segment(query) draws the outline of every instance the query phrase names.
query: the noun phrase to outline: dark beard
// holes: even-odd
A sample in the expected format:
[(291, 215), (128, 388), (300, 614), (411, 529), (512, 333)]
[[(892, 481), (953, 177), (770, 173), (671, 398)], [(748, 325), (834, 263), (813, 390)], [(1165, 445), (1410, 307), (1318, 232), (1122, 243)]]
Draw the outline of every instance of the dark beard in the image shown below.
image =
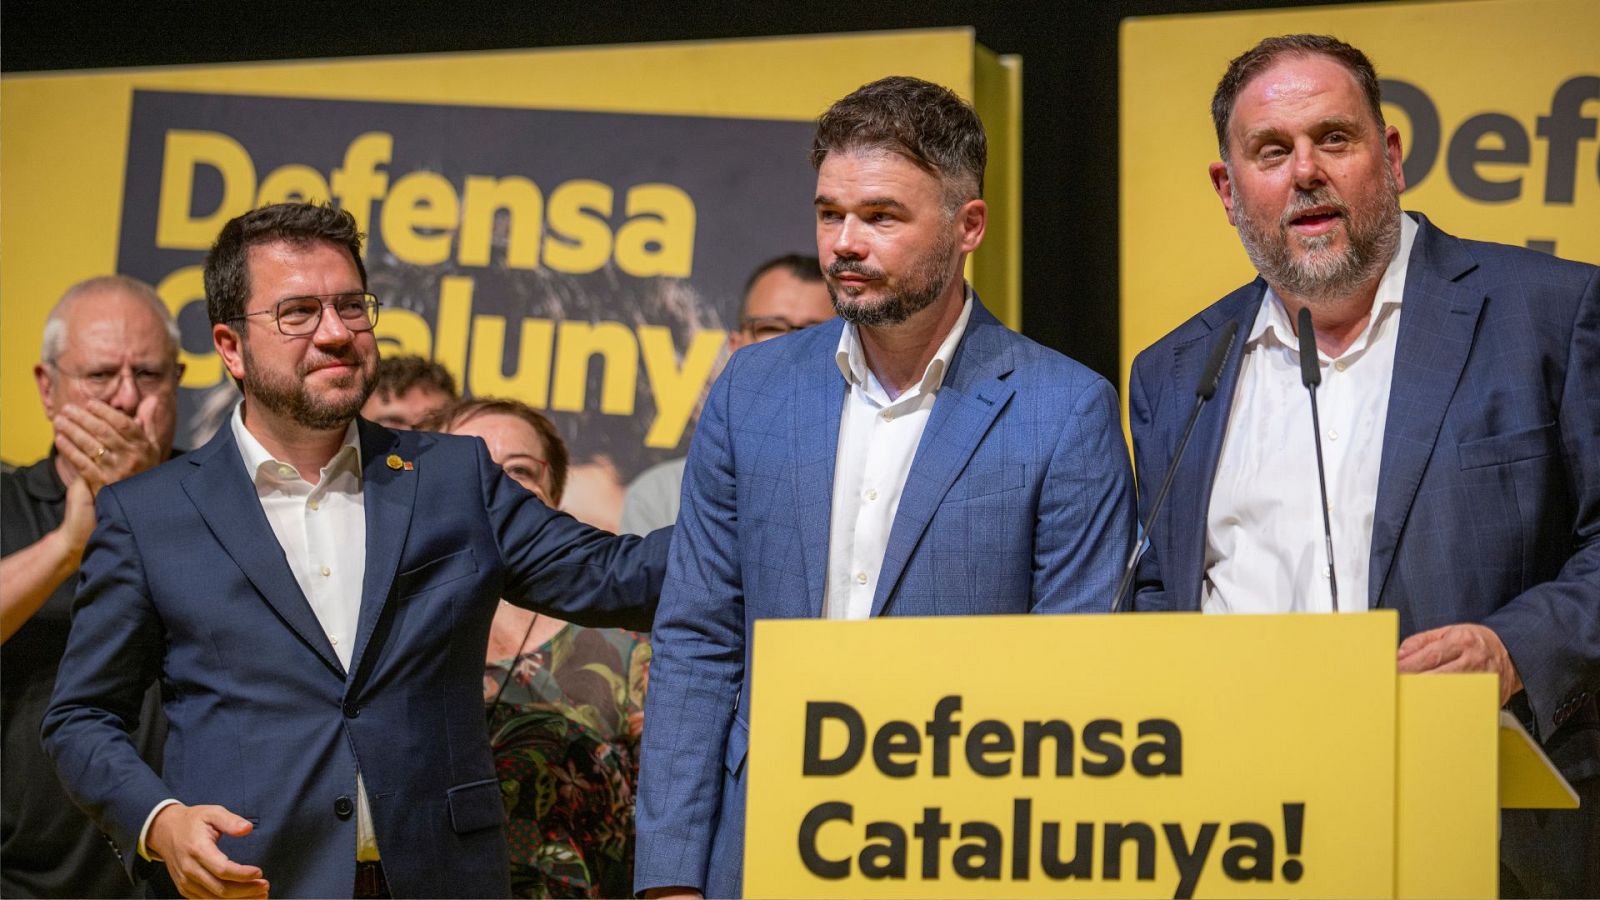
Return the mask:
[[(956, 236), (948, 233), (929, 253), (920, 258), (894, 293), (886, 293), (877, 303), (863, 303), (844, 293), (832, 280), (825, 282), (835, 311), (840, 318), (859, 327), (882, 327), (898, 325), (934, 303), (948, 287), (953, 276), (951, 268)], [(829, 274), (835, 276), (848, 272), (880, 280), (885, 276), (882, 271), (868, 268), (856, 260), (837, 259), (828, 267)]]
[(245, 383), (249, 399), (274, 413), (310, 430), (327, 431), (346, 426), (359, 412), (373, 389), (374, 368), (367, 359), (355, 371), (360, 381), (360, 390), (349, 399), (328, 400), (313, 396), (307, 391), (304, 380), (313, 361), (302, 360), (294, 379), (285, 378), (259, 370), (254, 365), (248, 341), (243, 341), (241, 347), (245, 370)]
[[(1391, 171), (1384, 169), (1388, 200), (1374, 208), (1353, 211), (1328, 188), (1299, 192), (1273, 229), (1265, 228), (1246, 213), (1239, 214), (1237, 229), (1242, 243), (1256, 270), (1279, 292), (1311, 302), (1336, 300), (1346, 296), (1365, 283), (1381, 275), (1390, 262), (1400, 240), (1398, 189)], [(1308, 252), (1306, 258), (1296, 259), (1290, 248), (1289, 222), (1303, 210), (1323, 205), (1333, 207), (1341, 214), (1349, 243), (1344, 251), (1332, 256), (1326, 248), (1335, 235), (1331, 234), (1301, 243)], [(1244, 210), (1234, 181), (1231, 187), (1234, 209)]]

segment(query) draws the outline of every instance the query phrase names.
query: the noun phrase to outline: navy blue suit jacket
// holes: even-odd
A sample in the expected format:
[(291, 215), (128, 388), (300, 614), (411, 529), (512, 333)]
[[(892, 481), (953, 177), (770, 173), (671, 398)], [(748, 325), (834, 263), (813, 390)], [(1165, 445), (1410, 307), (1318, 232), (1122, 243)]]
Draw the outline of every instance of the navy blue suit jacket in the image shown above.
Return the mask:
[[(669, 533), (618, 538), (550, 510), (499, 470), (480, 439), (386, 429), (360, 422), (366, 538), (365, 574), (352, 668), (345, 672), (291, 572), (228, 427), (195, 453), (99, 492), (97, 528), (86, 553), (70, 639), (43, 732), (65, 786), (135, 867), (138, 835), (151, 808), (168, 796), (189, 804), (219, 804), (254, 823), (252, 834), (219, 842), (231, 859), (261, 867), (276, 896), (350, 896), (355, 877), (357, 768), (365, 780), (385, 871), (395, 896), (507, 896), (509, 889), (501, 794), (486, 735), (481, 689), (485, 646), (498, 597), (587, 624), (648, 628), (664, 570)], [(161, 777), (139, 759), (128, 739), (146, 684), (159, 678), (170, 730)], [(385, 464), (391, 453), (413, 464), (410, 470)]]
[[(692, 444), (655, 640), (643, 742), (635, 887), (694, 886), (717, 898), (741, 893), (744, 815), (744, 763), (749, 734), (751, 629), (759, 619), (820, 617), (824, 600), (838, 431), (848, 386), (834, 359), (843, 324), (838, 320), (738, 351), (710, 393)], [(977, 302), (921, 437), (895, 518), (874, 596), (871, 615), (923, 616), (1106, 611), (1134, 535), (1134, 498), (1115, 394), (1108, 382), (1077, 363), (1010, 332)]]
[[(1401, 637), (1448, 624), (1471, 622), (1491, 627), (1505, 644), (1527, 688), (1515, 705), (1547, 744), (1565, 724), (1562, 753), (1551, 753), (1571, 779), (1600, 775), (1600, 729), (1595, 720), (1595, 696), (1600, 684), (1600, 268), (1509, 246), (1456, 239), (1414, 213), (1420, 227), (1409, 262), (1384, 436), (1370, 556), (1368, 605), (1399, 610)], [(1147, 503), (1166, 474), (1215, 334), (1231, 320), (1240, 326), (1216, 399), (1203, 411), (1163, 512), (1150, 529), (1151, 546), (1140, 565), (1137, 609), (1199, 610), (1211, 489), (1239, 371), (1240, 352), (1267, 288), (1259, 277), (1186, 322), (1136, 358), (1130, 385), (1130, 411), (1142, 503)], [(1307, 489), (1315, 491), (1315, 460), (1310, 454), (1280, 461), (1305, 472)], [(1320, 535), (1320, 522), (1307, 522), (1308, 535)]]

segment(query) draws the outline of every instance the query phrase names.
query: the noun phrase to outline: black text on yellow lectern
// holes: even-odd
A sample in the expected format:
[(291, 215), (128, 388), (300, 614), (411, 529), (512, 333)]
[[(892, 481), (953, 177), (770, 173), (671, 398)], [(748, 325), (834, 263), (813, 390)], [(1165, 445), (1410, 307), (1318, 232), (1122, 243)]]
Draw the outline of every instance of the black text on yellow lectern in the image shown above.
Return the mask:
[[(951, 897), (1100, 896), (1494, 896), (1502, 753), (1492, 676), (1396, 676), (1396, 616), (1381, 611), (1363, 615), (1209, 617), (1193, 615), (883, 619), (863, 622), (775, 621), (756, 625), (745, 884), (749, 896)], [(1571, 804), (1557, 777), (1521, 737), (1507, 733), (1507, 799), (1526, 805)]]

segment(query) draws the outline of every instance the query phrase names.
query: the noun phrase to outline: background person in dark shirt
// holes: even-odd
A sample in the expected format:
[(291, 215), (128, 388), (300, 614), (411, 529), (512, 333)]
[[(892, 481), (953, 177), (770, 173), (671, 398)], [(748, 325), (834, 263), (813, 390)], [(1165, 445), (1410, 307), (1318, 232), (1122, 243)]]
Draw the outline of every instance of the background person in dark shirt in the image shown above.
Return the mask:
[[(95, 522), (93, 496), (100, 487), (157, 465), (171, 455), (180, 365), (176, 324), (155, 291), (143, 282), (122, 276), (105, 276), (76, 284), (64, 294), (47, 320), (36, 377), (43, 405), (56, 435), (51, 455), (31, 465), (0, 474), (0, 638), (0, 712), (3, 716), (3, 818), (0, 824), (0, 896), (125, 897), (135, 892), (112, 849), (66, 795), (40, 745), (40, 726), (67, 640), (78, 565)], [(155, 690), (151, 690), (136, 740), (147, 760), (158, 761), (162, 726)]]

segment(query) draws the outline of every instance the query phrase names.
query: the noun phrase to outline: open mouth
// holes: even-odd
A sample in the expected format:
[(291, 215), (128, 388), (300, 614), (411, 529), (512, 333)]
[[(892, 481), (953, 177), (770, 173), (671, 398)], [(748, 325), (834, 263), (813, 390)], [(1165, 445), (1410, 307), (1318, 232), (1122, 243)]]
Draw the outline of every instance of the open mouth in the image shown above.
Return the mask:
[(1296, 214), (1289, 218), (1288, 225), (1298, 231), (1310, 233), (1321, 233), (1330, 229), (1342, 218), (1342, 214), (1336, 209), (1329, 207), (1315, 207)]

